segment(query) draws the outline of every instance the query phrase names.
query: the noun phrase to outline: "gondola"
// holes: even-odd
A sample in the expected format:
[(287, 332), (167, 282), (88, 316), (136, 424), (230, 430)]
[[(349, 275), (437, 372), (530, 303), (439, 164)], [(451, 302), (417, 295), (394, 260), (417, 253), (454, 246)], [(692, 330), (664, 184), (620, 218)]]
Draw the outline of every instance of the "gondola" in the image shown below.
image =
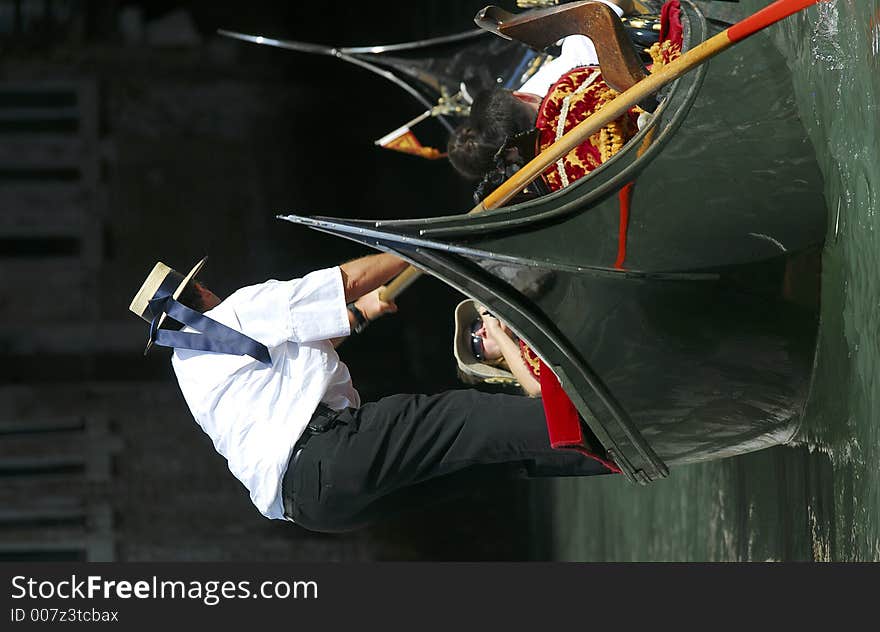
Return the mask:
[[(420, 152), (421, 144), (413, 135), (407, 142), (400, 142), (404, 134), (424, 121), (437, 121), (432, 130), (427, 124), (419, 128), (419, 136), (441, 143), (467, 113), (474, 94), (496, 85), (514, 89), (524, 84), (559, 48), (552, 45), (545, 50), (535, 50), (516, 40), (504, 39), (480, 28), (444, 36), (399, 43), (356, 46), (334, 46), (220, 29), (219, 35), (242, 41), (312, 55), (332, 57), (377, 75), (402, 91), (425, 109), (421, 114), (375, 141), (375, 145), (428, 157), (438, 157), (442, 152)], [(659, 15), (653, 15), (623, 17), (624, 29), (635, 47), (648, 60), (644, 52), (657, 38)]]
[[(630, 479), (644, 484), (667, 476), (671, 466), (730, 456), (793, 440), (810, 394), (818, 327), (819, 268), (826, 223), (821, 174), (797, 111), (786, 63), (766, 36), (757, 36), (668, 85), (651, 121), (620, 152), (587, 176), (554, 193), (476, 215), (452, 213), (439, 217), (398, 220), (350, 220), (289, 215), (284, 219), (394, 253), (481, 303), (511, 326), (554, 373), (584, 421), (589, 440)], [(692, 1), (681, 1), (685, 51), (719, 30)], [(628, 227), (622, 231), (620, 190), (635, 182), (628, 205)]]

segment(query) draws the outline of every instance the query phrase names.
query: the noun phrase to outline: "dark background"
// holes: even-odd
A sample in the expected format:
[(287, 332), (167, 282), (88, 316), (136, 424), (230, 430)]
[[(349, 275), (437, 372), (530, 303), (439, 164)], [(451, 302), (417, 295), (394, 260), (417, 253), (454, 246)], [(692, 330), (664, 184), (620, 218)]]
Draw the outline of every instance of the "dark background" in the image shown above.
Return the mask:
[[(0, 1), (0, 208), (0, 349), (4, 356), (0, 394), (0, 560), (193, 560), (530, 559), (550, 556), (540, 524), (546, 519), (546, 496), (523, 482), (471, 489), (460, 499), (350, 535), (326, 537), (262, 518), (190, 416), (176, 386), (165, 349), (141, 357), (147, 327), (126, 309), (131, 297), (157, 259), (184, 271), (205, 254), (210, 258), (201, 278), (221, 295), (268, 278), (290, 278), (367, 253), (361, 246), (274, 219), (276, 212), (367, 218), (411, 217), (460, 212), (469, 208), (471, 185), (459, 179), (445, 161), (434, 162), (375, 148), (372, 142), (421, 112), (422, 107), (398, 88), (361, 69), (337, 61), (225, 39), (214, 34), (217, 28), (337, 45), (392, 43), (472, 29), (472, 17), (485, 1), (437, 0), (402, 3), (320, 2), (74, 2)], [(458, 387), (451, 350), (452, 308), (461, 296), (434, 279), (424, 278), (399, 298), (400, 313), (377, 323), (341, 348), (364, 402), (395, 392), (432, 392)]]

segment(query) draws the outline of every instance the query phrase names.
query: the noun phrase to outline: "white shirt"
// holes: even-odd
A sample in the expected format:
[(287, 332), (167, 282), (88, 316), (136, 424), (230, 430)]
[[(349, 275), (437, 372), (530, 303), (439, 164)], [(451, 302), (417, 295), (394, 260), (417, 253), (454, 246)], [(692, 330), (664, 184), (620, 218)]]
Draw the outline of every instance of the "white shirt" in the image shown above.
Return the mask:
[[(576, 67), (598, 65), (598, 58), (594, 44), (589, 38), (583, 35), (573, 35), (561, 39), (561, 54), (557, 57), (546, 63), (517, 90), (543, 97), (562, 75)], [(623, 17), (623, 10), (608, 0), (597, 0), (611, 7), (619, 17)]]
[(338, 267), (313, 272), (300, 279), (282, 282), (274, 280), (240, 289), (206, 314), (215, 320), (233, 328), (266, 345), (273, 361), (269, 367), (250, 357), (184, 349), (174, 349), (172, 364), (185, 399), (195, 419), (212, 440), (216, 450), (226, 458), (230, 471), (248, 488), (252, 502), (268, 518), (284, 519), (280, 486), (295, 443), (307, 426), (316, 407), (321, 402), (336, 410), (360, 406), (360, 397), (353, 387), (348, 369), (340, 360), (329, 339), (349, 335), (350, 329), (341, 272)]

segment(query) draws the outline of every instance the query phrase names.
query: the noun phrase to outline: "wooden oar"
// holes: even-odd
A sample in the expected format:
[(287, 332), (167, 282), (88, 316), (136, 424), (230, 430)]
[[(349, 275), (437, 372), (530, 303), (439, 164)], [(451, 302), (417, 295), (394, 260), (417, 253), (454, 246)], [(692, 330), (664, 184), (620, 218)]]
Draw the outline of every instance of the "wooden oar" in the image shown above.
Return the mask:
[[(777, 1), (702, 43), (636, 84), (580, 123), (543, 151), (503, 183), (467, 214), (473, 214), (497, 208), (512, 198), (554, 163), (574, 149), (598, 130), (619, 117), (662, 87), (751, 35), (795, 13), (824, 0), (777, 0)], [(380, 295), (383, 300), (393, 300), (397, 296), (421, 275), (420, 271), (410, 266), (387, 285)]]

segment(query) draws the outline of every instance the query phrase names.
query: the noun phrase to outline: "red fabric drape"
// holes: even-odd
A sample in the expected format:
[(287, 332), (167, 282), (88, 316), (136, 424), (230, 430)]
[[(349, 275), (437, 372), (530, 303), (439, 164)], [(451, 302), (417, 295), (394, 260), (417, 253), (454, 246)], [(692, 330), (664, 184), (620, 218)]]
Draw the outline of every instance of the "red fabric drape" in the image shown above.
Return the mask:
[(683, 33), (683, 29), (680, 16), (680, 4), (679, 0), (670, 0), (662, 6), (661, 13), (661, 22), (660, 41), (670, 41), (680, 47), (682, 43)]
[(541, 362), (540, 371), (541, 392), (551, 447), (555, 449), (564, 449), (576, 451), (605, 465), (611, 472), (619, 473), (620, 469), (616, 464), (592, 452), (586, 447), (579, 414), (574, 405), (563, 389), (554, 373)]

